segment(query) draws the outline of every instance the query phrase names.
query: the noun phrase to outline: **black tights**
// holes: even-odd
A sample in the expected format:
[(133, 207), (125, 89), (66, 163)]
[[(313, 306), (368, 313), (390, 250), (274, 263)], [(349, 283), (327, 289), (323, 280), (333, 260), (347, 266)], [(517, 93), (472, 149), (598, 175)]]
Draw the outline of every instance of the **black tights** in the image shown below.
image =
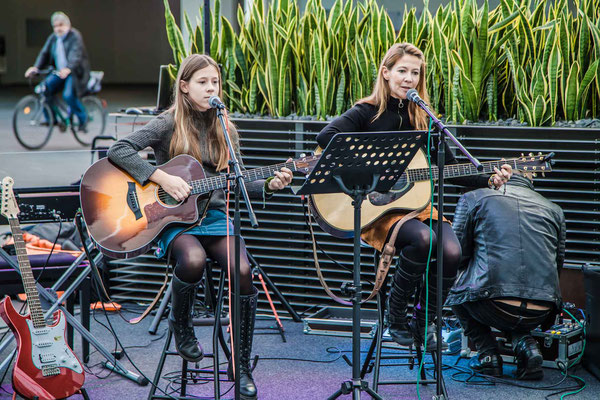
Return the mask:
[[(175, 239), (171, 244), (172, 248), (172, 257), (176, 261), (175, 272), (176, 276), (182, 281), (190, 283), (199, 282), (202, 278), (206, 264), (207, 256), (216, 262), (222, 267), (227, 265), (227, 236), (196, 236), (187, 234), (183, 234)], [(240, 238), (241, 247), (240, 256), (240, 293), (243, 295), (253, 294), (252, 276), (251, 267), (246, 254), (245, 242)], [(233, 276), (235, 257), (235, 237), (230, 235), (229, 239), (231, 256), (230, 254), (231, 266), (230, 276)]]
[[(404, 223), (398, 233), (395, 245), (397, 253), (401, 251), (404, 257), (415, 263), (406, 263), (402, 267), (405, 271), (411, 274), (423, 274), (426, 268), (426, 263), (429, 251), (429, 244), (430, 234), (428, 221), (422, 222), (416, 219), (411, 219)], [(456, 276), (462, 254), (460, 243), (449, 223), (443, 223), (443, 251), (444, 255), (443, 260), (443, 277), (452, 278)], [(437, 221), (433, 221), (432, 233), (433, 239), (432, 258), (435, 258), (437, 253)], [(430, 264), (430, 274), (437, 274), (437, 263)]]

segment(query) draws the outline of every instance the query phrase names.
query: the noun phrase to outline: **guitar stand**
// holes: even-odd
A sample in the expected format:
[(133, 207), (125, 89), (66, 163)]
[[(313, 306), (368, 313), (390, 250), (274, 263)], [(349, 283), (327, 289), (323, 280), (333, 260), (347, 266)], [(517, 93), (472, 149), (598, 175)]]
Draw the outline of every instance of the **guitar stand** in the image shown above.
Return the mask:
[[(58, 309), (63, 312), (68, 323), (81, 335), (83, 340), (87, 341), (95, 347), (97, 351), (105, 357), (107, 361), (101, 363), (104, 367), (114, 372), (143, 386), (148, 384), (148, 380), (128, 370), (84, 327), (63, 305), (65, 302), (90, 274), (102, 255), (99, 252), (95, 257), (91, 257), (88, 263), (70, 285), (65, 289), (63, 294), (59, 298), (54, 298), (41, 284), (36, 283), (37, 289), (41, 297), (51, 305), (44, 315), (44, 319), (48, 319)], [(52, 290), (55, 291), (63, 285), (76, 270), (86, 257), (86, 251), (76, 258), (59, 279), (52, 286)], [(20, 274), (20, 269), (18, 265), (10, 255), (0, 248), (0, 256), (16, 271)], [(4, 350), (10, 343), (14, 339), (14, 335), (10, 335), (6, 340), (0, 344), (0, 352)], [(10, 355), (0, 365), (0, 372), (12, 360)], [(91, 251), (92, 244), (86, 247), (87, 252)]]
[(368, 194), (374, 191), (387, 193), (398, 180), (424, 141), (427, 136), (423, 131), (402, 132), (341, 133), (334, 136), (322, 154), (319, 161), (296, 194), (344, 193), (352, 198), (354, 210), (354, 248), (353, 281), (343, 285), (343, 294), (350, 295), (352, 307), (352, 379), (342, 382), (340, 389), (327, 399), (332, 400), (347, 394), (352, 394), (353, 400), (358, 400), (363, 391), (376, 400), (383, 399), (377, 392), (369, 387), (368, 382), (361, 377), (360, 348), (360, 307), (362, 299), (362, 289), (360, 275), (360, 257), (361, 205)]
[(287, 310), (295, 322), (299, 322), (302, 320), (297, 313), (292, 307), (281, 292), (277, 288), (260, 265), (248, 251), (247, 253), (248, 259), (252, 267), (252, 274), (260, 280), (262, 287), (267, 298), (276, 321), (276, 327), (255, 327), (255, 332), (257, 329), (264, 330), (274, 329), (278, 331), (273, 333), (265, 332), (259, 332), (256, 334), (279, 334), (285, 344), (286, 340), (284, 331), (285, 331), (274, 304), (268, 289), (269, 288)]

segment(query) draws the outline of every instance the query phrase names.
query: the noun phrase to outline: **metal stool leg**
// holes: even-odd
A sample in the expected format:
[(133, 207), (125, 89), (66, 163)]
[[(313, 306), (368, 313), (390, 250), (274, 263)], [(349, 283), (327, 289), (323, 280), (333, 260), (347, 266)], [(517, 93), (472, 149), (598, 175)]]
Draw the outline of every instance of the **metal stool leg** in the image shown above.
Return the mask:
[(163, 316), (170, 301), (172, 288), (172, 283), (170, 282), (167, 288), (164, 293), (158, 309), (156, 313), (148, 330), (149, 334), (155, 335), (157, 331), (158, 327)]
[(148, 398), (148, 400), (153, 400), (161, 377), (165, 362), (169, 349), (172, 339), (172, 333), (170, 329), (168, 329), (167, 334), (161, 355), (156, 370)]

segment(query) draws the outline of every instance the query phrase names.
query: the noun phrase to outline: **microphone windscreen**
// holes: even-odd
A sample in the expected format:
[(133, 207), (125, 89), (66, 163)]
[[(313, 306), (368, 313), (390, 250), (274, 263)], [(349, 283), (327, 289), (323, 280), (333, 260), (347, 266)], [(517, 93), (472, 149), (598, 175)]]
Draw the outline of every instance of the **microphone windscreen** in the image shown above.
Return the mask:
[(406, 95), (407, 99), (413, 102), (417, 103), (420, 98), (416, 89), (410, 89), (407, 93)]
[(222, 103), (218, 96), (211, 96), (208, 101), (210, 106), (213, 108), (217, 108)]

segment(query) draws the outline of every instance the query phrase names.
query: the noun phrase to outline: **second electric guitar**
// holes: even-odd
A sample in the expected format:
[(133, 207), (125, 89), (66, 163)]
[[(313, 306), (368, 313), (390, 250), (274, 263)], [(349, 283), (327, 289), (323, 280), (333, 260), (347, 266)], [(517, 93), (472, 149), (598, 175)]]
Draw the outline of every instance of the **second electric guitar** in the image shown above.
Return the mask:
[(64, 313), (60, 310), (53, 312), (53, 322), (50, 326), (46, 324), (37, 289), (17, 216), (19, 211), (12, 190), (13, 180), (9, 176), (2, 180), (1, 187), (0, 212), (9, 222), (14, 241), (16, 252), (30, 313), (24, 316), (16, 311), (8, 295), (0, 303), (0, 316), (12, 330), (17, 341), (18, 351), (12, 377), (14, 391), (27, 399), (51, 400), (67, 398), (79, 391), (85, 381), (85, 375), (81, 364), (66, 342), (65, 336), (66, 322)]

